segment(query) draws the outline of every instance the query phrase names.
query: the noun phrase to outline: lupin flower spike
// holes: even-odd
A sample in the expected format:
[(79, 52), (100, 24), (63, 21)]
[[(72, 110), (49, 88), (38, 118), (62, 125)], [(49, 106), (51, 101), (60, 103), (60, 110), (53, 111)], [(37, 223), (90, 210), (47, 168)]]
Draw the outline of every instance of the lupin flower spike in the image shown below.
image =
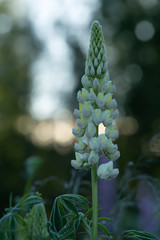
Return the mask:
[[(82, 90), (78, 92), (77, 97), (79, 104), (79, 110), (75, 109), (74, 114), (77, 119), (77, 129), (73, 129), (73, 134), (79, 139), (79, 143), (75, 143), (76, 156), (76, 160), (72, 160), (71, 163), (72, 166), (77, 169), (88, 169), (98, 163), (100, 154), (107, 156), (110, 161), (105, 164), (101, 164), (97, 169), (97, 174), (100, 178), (105, 180), (114, 178), (119, 174), (119, 170), (113, 168), (113, 162), (119, 158), (120, 154), (117, 145), (112, 142), (118, 137), (118, 130), (115, 130), (115, 125), (114, 127), (113, 121), (119, 114), (116, 101), (113, 97), (113, 95), (116, 89), (111, 80), (110, 79), (108, 70), (106, 52), (104, 38), (101, 26), (98, 21), (93, 21), (91, 28), (91, 32), (90, 43), (85, 65), (85, 73), (81, 80), (83, 86)], [(101, 122), (105, 127), (105, 134), (98, 135), (98, 127)]]
[(27, 217), (27, 228), (29, 237), (30, 237), (34, 240), (47, 240), (49, 236), (49, 234), (47, 228), (47, 217), (45, 208), (43, 203), (39, 203), (39, 204), (34, 205), (31, 210)]

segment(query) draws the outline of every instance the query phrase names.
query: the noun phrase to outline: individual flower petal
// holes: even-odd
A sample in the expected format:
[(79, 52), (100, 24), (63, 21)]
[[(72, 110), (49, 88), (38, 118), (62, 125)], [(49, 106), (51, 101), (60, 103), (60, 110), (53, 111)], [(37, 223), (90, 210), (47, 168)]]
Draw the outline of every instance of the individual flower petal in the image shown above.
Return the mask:
[(90, 93), (88, 94), (88, 98), (92, 104), (93, 103), (96, 101), (96, 95), (93, 89), (94, 88), (90, 88)]
[(93, 108), (91, 104), (89, 104), (91, 103), (87, 101), (85, 102), (83, 103), (85, 104), (81, 104), (80, 107), (80, 112), (82, 112), (84, 116), (85, 117), (89, 117), (91, 114), (93, 110)]
[[(97, 67), (98, 65), (98, 61), (96, 57), (94, 60), (94, 67)], [(98, 48), (97, 51), (98, 53)]]
[(90, 73), (88, 65), (86, 65), (85, 70), (85, 74), (87, 75), (91, 74)]
[(111, 93), (107, 93), (104, 97), (105, 98), (105, 102), (107, 105), (110, 101), (111, 103), (112, 98), (112, 94)]
[(120, 156), (120, 152), (118, 151), (114, 152), (116, 153), (110, 154), (109, 155), (109, 159), (113, 161), (117, 160)]
[(79, 119), (77, 119), (77, 125), (78, 127), (83, 129), (87, 127), (87, 122), (84, 122)]
[(85, 137), (81, 137), (80, 139), (79, 137), (79, 143), (75, 143), (75, 147), (74, 145), (76, 151), (80, 152), (84, 152), (84, 151), (86, 148), (88, 144), (88, 142), (86, 138)]
[(109, 90), (110, 93), (114, 94), (116, 91), (116, 89), (115, 84), (114, 86), (113, 84)]
[(114, 119), (118, 117), (119, 113), (119, 110), (117, 109), (115, 110), (111, 113), (111, 117)]
[(108, 135), (108, 137), (112, 139), (113, 141), (117, 139), (119, 137), (119, 133), (118, 130), (114, 130), (113, 132)]
[(71, 164), (73, 168), (74, 167), (76, 169), (80, 169), (82, 167), (82, 163), (75, 160), (71, 160)]
[(82, 103), (87, 100), (82, 96), (82, 95), (81, 91), (78, 91), (77, 94), (77, 99), (79, 103)]
[(84, 130), (79, 128), (78, 129), (74, 128), (72, 130), (72, 134), (76, 137), (82, 137), (84, 134)]
[(113, 132), (115, 128), (114, 124), (113, 124), (109, 126), (105, 129), (105, 133), (108, 138), (109, 136), (109, 134), (113, 133)]
[(80, 116), (80, 111), (78, 109), (74, 109), (73, 115), (77, 118), (81, 117)]
[(89, 141), (89, 145), (92, 150), (96, 153), (100, 152), (99, 151), (99, 145), (97, 137), (93, 137), (95, 138), (91, 138)]
[(119, 170), (120, 169), (116, 168), (114, 169), (113, 169), (110, 175), (111, 180), (112, 179), (116, 178), (119, 174)]
[(108, 139), (106, 138), (105, 134), (100, 134), (98, 137), (98, 141), (99, 145), (102, 150), (102, 151), (106, 151), (108, 149), (109, 145)]
[(98, 167), (97, 174), (101, 179), (106, 180), (112, 179), (116, 177), (119, 173), (119, 171), (116, 167), (116, 169), (113, 169), (113, 163), (111, 160), (110, 162), (103, 164), (102, 164)]
[(92, 87), (92, 81), (90, 80), (89, 79), (85, 74), (81, 79), (81, 82), (83, 86), (84, 87), (88, 89), (88, 88)]
[(93, 77), (95, 74), (95, 70), (93, 65), (92, 64), (90, 71), (90, 73)]
[(91, 122), (89, 122), (88, 126), (85, 133), (88, 138), (90, 138), (94, 136), (96, 134), (97, 130), (95, 125)]
[(89, 156), (88, 161), (89, 165), (93, 166), (93, 165), (98, 163), (99, 159), (99, 155), (93, 151), (91, 151)]
[(117, 103), (115, 99), (111, 100), (108, 104), (107, 102), (107, 108), (115, 110), (117, 107)]
[(113, 122), (113, 118), (109, 118), (111, 119), (105, 120), (103, 122), (104, 126), (106, 127), (110, 126)]
[(98, 125), (102, 122), (102, 113), (100, 109), (95, 109), (92, 114), (92, 117), (95, 124)]
[(96, 102), (98, 106), (100, 109), (104, 109), (104, 107), (106, 103), (104, 98), (104, 94), (101, 92), (100, 92), (97, 97), (96, 100)]
[(107, 151), (109, 154), (113, 154), (117, 151), (118, 147), (117, 144), (113, 144), (110, 146), (108, 146)]
[(108, 82), (104, 84), (103, 85), (101, 88), (101, 92), (106, 93), (109, 88), (109, 86)]
[(95, 78), (93, 82), (93, 88), (96, 92), (98, 90), (99, 86), (99, 82), (97, 78)]

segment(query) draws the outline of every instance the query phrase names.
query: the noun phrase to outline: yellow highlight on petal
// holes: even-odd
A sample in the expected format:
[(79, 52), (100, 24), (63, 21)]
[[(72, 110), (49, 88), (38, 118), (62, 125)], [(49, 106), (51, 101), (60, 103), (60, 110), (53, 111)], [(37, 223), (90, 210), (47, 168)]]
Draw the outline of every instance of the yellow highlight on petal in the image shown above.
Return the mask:
[(82, 88), (82, 95), (85, 99), (87, 94), (86, 90), (87, 89)]
[(112, 99), (112, 95), (113, 94), (109, 93), (106, 95), (105, 96), (107, 103), (109, 103)]
[(112, 82), (113, 81), (108, 81), (109, 90), (111, 88)]

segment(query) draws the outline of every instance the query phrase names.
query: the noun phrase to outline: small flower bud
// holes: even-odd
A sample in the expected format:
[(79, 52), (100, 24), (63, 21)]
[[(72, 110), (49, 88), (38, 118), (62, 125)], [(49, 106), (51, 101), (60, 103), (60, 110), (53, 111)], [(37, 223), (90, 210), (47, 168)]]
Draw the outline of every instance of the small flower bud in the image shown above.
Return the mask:
[(83, 86), (84, 87), (88, 89), (88, 88), (92, 87), (92, 83), (90, 79), (89, 81), (89, 78), (85, 75), (81, 78), (81, 82)]
[(93, 120), (96, 125), (99, 125), (102, 121), (102, 113), (100, 109), (95, 109), (92, 114)]
[(97, 75), (100, 76), (102, 71), (101, 68), (100, 64), (97, 69)]
[(77, 126), (81, 129), (83, 129), (87, 127), (87, 122), (84, 122), (79, 119), (77, 119)]
[(74, 109), (73, 115), (77, 118), (81, 117), (80, 116), (80, 111), (78, 109)]
[(89, 122), (88, 126), (85, 133), (88, 138), (89, 138), (93, 137), (96, 133), (96, 129), (95, 125), (91, 122)]
[(81, 91), (78, 91), (77, 95), (77, 99), (79, 103), (82, 103), (86, 101), (86, 100), (82, 95)]
[(118, 117), (119, 115), (119, 110), (117, 109), (115, 110), (111, 113), (111, 117), (114, 119)]
[(96, 92), (97, 91), (99, 86), (99, 82), (97, 78), (95, 78), (93, 82), (93, 88)]
[(93, 77), (95, 74), (95, 70), (92, 64), (90, 71), (90, 73)]
[(72, 134), (76, 137), (82, 137), (84, 133), (84, 130), (79, 128), (78, 129), (74, 128), (72, 130)]
[(96, 57), (94, 61), (94, 66), (97, 67), (98, 65), (98, 61)]
[(90, 73), (88, 65), (86, 65), (85, 70), (85, 74), (87, 75), (91, 74)]
[(95, 138), (91, 138), (89, 142), (89, 145), (92, 150), (96, 153), (100, 152), (99, 151), (99, 145), (97, 137), (93, 137)]
[(71, 160), (71, 166), (75, 168), (76, 169), (80, 169), (82, 167), (82, 163), (75, 160)]
[(109, 145), (108, 139), (106, 138), (105, 134), (100, 134), (98, 137), (98, 142), (100, 146), (100, 148), (103, 150), (101, 151), (106, 151), (108, 149)]
[(106, 93), (108, 89), (109, 88), (108, 83), (106, 83), (102, 86), (101, 91), (104, 93)]
[(108, 104), (107, 102), (107, 108), (115, 110), (117, 107), (117, 103), (115, 99), (111, 100)]
[(120, 156), (120, 152), (118, 151), (114, 152), (116, 153), (110, 154), (109, 155), (109, 159), (113, 161), (117, 160)]
[(112, 94), (110, 93), (109, 93), (104, 96), (106, 104), (109, 104), (107, 103), (111, 102), (112, 98)]
[(119, 134), (118, 130), (114, 130), (113, 132), (108, 135), (108, 137), (112, 139), (112, 141), (116, 140), (119, 136)]

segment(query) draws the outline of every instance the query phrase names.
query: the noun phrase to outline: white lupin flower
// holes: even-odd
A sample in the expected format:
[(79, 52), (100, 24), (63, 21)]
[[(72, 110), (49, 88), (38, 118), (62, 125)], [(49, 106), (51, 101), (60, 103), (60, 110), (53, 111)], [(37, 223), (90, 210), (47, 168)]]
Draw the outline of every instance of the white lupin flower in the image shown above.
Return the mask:
[[(81, 80), (83, 87), (77, 94), (77, 99), (79, 103), (79, 110), (75, 109), (74, 111), (74, 115), (77, 119), (77, 129), (73, 129), (73, 134), (79, 138), (79, 142), (75, 144), (76, 156), (76, 160), (72, 160), (71, 163), (74, 168), (78, 168), (87, 169), (98, 163), (99, 159), (99, 154), (103, 154), (107, 156), (110, 161), (106, 164), (103, 164), (98, 167), (97, 173), (100, 178), (105, 179), (110, 179), (116, 177), (118, 174), (118, 169), (113, 169), (113, 163), (120, 155), (117, 145), (112, 143), (118, 136), (118, 130), (116, 130), (113, 121), (119, 114), (116, 101), (113, 97), (113, 95), (116, 90), (115, 86), (112, 83), (109, 76), (106, 52), (105, 48), (105, 44), (103, 35), (102, 28), (98, 21), (94, 21), (92, 25), (90, 43), (88, 53), (85, 64), (85, 73)], [(105, 134), (100, 134), (98, 137), (98, 127), (101, 122), (106, 127)]]
[(119, 173), (119, 170), (117, 169), (113, 169), (113, 163), (111, 160), (110, 162), (103, 164), (102, 164), (98, 167), (97, 174), (101, 179), (106, 180), (112, 179), (116, 177)]

